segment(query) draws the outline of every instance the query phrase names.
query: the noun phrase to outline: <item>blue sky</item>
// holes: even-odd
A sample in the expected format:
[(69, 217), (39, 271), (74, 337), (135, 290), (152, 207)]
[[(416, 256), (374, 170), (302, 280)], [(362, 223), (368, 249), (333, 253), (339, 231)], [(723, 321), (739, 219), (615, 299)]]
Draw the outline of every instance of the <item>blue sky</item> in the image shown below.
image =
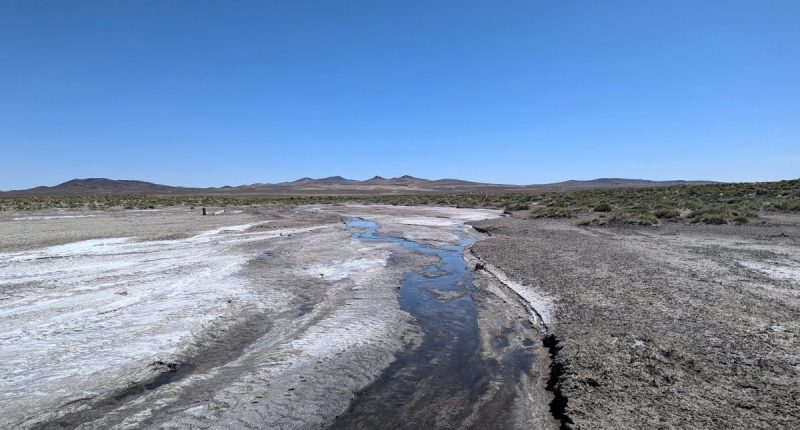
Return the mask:
[(82, 177), (138, 179), (177, 185), (212, 186), (340, 175), (360, 179), (408, 174), (428, 178), (452, 177), (499, 183), (534, 183), (602, 177), (747, 181), (800, 177), (800, 5), (799, 1), (593, 1), (448, 1), (251, 1), (221, 2), (179, 1), (5, 1), (0, 5), (0, 189), (24, 188)]

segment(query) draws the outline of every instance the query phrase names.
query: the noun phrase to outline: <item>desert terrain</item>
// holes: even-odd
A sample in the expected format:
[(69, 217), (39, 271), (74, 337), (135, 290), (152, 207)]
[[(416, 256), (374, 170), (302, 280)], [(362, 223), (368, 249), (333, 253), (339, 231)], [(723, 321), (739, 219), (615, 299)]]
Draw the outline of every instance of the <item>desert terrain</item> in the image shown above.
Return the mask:
[(655, 228), (623, 223), (599, 226), (573, 219), (535, 218), (526, 211), (349, 203), (320, 205), (248, 205), (228, 207), (218, 216), (202, 216), (200, 207), (177, 206), (148, 209), (5, 211), (0, 215), (0, 428), (620, 428), (795, 428), (800, 422), (800, 324), (800, 217), (791, 214), (763, 216), (749, 225), (712, 225), (665, 221)]
[[(497, 210), (438, 208), (403, 208), (353, 205), (349, 206), (229, 210), (226, 215), (202, 217), (199, 209), (173, 208), (143, 211), (3, 213), (0, 264), (3, 295), (0, 304), (0, 406), (3, 428), (265, 428), (373, 427), (379, 422), (392, 422), (397, 427), (552, 427), (544, 384), (548, 371), (538, 329), (527, 322), (526, 308), (492, 279), (474, 275), (463, 257), (465, 247), (482, 235), (463, 223), (500, 216)], [(385, 409), (398, 403), (408, 406), (400, 410)]]
[(800, 429), (800, 1), (314, 1), (5, 1), (0, 6), (0, 430), (607, 430)]
[(554, 387), (560, 397), (553, 410), (563, 423), (576, 428), (797, 428), (800, 420), (800, 216), (775, 215), (748, 225), (718, 225), (666, 223), (656, 229), (624, 225), (597, 227), (577, 226), (574, 220), (532, 219), (509, 217), (472, 223), (492, 237), (472, 246), (470, 253), (488, 268), (500, 268), (513, 281), (523, 284), (525, 289), (547, 298), (552, 307), (548, 309), (548, 342), (554, 354)]

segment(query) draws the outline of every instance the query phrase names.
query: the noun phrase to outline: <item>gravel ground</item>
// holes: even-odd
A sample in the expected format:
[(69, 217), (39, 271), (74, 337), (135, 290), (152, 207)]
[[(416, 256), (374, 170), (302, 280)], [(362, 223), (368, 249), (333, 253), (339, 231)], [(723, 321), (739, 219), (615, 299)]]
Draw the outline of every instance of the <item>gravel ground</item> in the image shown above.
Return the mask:
[(666, 224), (658, 228), (632, 227), (577, 227), (574, 220), (532, 220), (515, 216), (471, 223), (492, 237), (474, 244), (471, 251), (485, 266), (498, 268), (525, 293), (527, 288), (536, 299), (531, 307), (549, 308), (546, 342), (554, 353), (552, 387), (558, 395), (551, 408), (566, 427), (589, 429), (651, 428), (800, 428), (800, 217), (773, 217), (746, 226), (718, 226)]

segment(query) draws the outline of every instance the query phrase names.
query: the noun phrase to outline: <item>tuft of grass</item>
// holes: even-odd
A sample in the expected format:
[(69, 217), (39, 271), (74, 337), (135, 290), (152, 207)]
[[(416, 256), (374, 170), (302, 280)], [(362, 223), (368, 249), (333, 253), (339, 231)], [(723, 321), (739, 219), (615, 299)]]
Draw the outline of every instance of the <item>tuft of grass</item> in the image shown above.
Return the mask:
[(509, 202), (504, 205), (504, 211), (510, 212), (515, 211), (521, 211), (528, 210), (530, 209), (530, 205), (526, 202)]
[(800, 198), (796, 197), (779, 197), (774, 199), (763, 202), (763, 207), (767, 210), (777, 211), (782, 212), (800, 212)]
[(542, 207), (538, 207), (531, 211), (530, 216), (532, 218), (572, 218), (576, 216), (576, 211), (570, 208), (559, 206), (544, 206)]
[(612, 207), (610, 203), (603, 201), (605, 202), (601, 202), (598, 204), (593, 208), (594, 212), (611, 212), (613, 208)]
[(654, 214), (658, 219), (675, 219), (680, 218), (680, 212), (678, 209), (670, 207), (666, 208), (661, 208), (655, 209)]
[(654, 213), (648, 210), (618, 210), (613, 212), (609, 218), (610, 221), (621, 223), (648, 226), (654, 226), (659, 224), (659, 220)]
[(716, 204), (703, 206), (696, 208), (689, 214), (688, 218), (694, 223), (701, 223), (718, 225), (727, 224), (745, 224), (758, 217), (757, 214), (746, 207), (740, 205), (726, 204)]

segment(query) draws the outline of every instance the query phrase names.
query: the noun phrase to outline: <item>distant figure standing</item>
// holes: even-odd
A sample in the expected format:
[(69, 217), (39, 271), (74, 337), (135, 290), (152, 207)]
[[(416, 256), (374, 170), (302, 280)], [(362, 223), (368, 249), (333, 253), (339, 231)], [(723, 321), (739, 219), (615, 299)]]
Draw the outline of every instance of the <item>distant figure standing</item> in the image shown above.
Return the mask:
[(205, 216), (206, 216), (206, 209), (204, 206), (202, 209), (202, 215)]

